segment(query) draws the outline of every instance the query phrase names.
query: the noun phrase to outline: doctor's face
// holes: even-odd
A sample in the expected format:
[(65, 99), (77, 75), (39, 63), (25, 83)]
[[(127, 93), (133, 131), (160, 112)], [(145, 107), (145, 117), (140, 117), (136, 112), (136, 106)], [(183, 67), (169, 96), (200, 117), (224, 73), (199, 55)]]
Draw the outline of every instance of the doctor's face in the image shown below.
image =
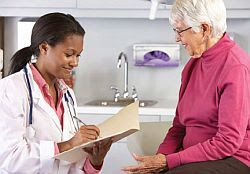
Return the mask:
[(41, 50), (45, 50), (42, 57), (43, 65), (43, 71), (45, 72), (41, 72), (45, 77), (46, 78), (52, 80), (56, 78), (59, 79), (67, 79), (71, 77), (72, 70), (76, 67), (78, 66), (80, 55), (83, 49), (83, 37), (79, 35), (70, 35), (66, 37), (64, 41), (59, 43), (53, 47), (47, 44), (46, 44), (45, 48), (47, 49), (43, 49)]

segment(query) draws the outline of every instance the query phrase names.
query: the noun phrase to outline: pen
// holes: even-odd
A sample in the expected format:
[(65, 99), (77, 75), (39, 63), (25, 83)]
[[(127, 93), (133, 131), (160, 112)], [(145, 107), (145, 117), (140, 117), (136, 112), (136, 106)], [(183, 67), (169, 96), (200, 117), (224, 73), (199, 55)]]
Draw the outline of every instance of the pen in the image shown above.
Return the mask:
[[(82, 121), (82, 120), (75, 116), (72, 117), (77, 120), (79, 122), (86, 126), (88, 125)], [(101, 138), (100, 134), (97, 138)]]
[(74, 118), (79, 122), (86, 126), (87, 126), (83, 121), (75, 116), (72, 117)]

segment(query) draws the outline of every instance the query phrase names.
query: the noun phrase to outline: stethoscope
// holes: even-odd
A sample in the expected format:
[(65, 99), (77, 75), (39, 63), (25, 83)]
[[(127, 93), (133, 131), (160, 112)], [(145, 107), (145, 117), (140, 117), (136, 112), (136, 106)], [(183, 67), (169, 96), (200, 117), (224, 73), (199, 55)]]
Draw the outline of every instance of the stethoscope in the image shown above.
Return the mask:
[[(77, 117), (76, 116), (75, 104), (73, 98), (68, 89), (67, 89), (65, 93), (64, 92), (64, 97), (67, 104), (67, 105), (70, 115), (75, 131), (78, 131), (79, 129), (79, 122), (85, 125), (85, 123), (84, 123)], [(33, 115), (32, 117), (33, 109), (33, 94), (32, 92), (30, 80), (28, 76), (28, 71), (26, 66), (22, 69), (24, 69), (25, 75), (27, 81), (27, 85), (30, 99), (29, 105), (30, 103), (29, 113), (28, 126), (27, 126), (29, 134), (34, 134), (34, 130), (31, 126), (33, 122)], [(70, 107), (69, 103), (70, 103), (72, 107)], [(76, 124), (74, 120), (74, 118), (76, 120)]]
[[(79, 123), (83, 123), (81, 124), (86, 125), (85, 123), (76, 116), (76, 111), (74, 105), (75, 107), (75, 104), (72, 96), (69, 91), (68, 89), (65, 94), (64, 92), (64, 97), (67, 104), (67, 108), (68, 107), (72, 122), (73, 122), (74, 127), (75, 131), (78, 131), (80, 126), (79, 127)], [(72, 112), (70, 108), (73, 108), (73, 115)], [(72, 107), (69, 106), (69, 104), (70, 102)], [(76, 121), (76, 126), (74, 120), (74, 118)], [(68, 98), (67, 96), (68, 94)], [(70, 101), (69, 99), (70, 97)]]

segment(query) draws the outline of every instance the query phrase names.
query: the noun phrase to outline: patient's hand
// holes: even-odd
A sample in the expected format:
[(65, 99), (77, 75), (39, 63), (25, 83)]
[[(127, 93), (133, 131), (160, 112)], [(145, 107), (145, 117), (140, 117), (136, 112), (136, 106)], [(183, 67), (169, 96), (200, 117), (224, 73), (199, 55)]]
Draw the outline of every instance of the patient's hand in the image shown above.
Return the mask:
[(138, 165), (136, 166), (128, 166), (121, 169), (127, 173), (132, 174), (140, 174), (155, 173), (159, 173), (159, 172), (168, 170), (166, 159), (165, 155), (161, 154), (159, 154), (151, 156), (140, 156), (133, 154), (134, 159), (138, 162)]

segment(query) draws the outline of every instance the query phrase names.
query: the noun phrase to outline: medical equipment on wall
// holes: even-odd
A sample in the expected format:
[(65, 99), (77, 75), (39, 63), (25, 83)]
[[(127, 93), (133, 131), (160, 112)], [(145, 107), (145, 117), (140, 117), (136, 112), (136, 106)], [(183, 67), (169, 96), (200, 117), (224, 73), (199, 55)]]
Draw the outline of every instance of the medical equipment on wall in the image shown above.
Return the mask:
[(167, 6), (168, 5), (172, 5), (174, 0), (148, 0), (151, 1), (151, 5), (149, 17), (150, 20), (154, 20), (156, 16), (156, 14), (159, 4), (163, 4)]
[(135, 66), (139, 66), (144, 67), (144, 66), (149, 67), (175, 67), (179, 66), (180, 62), (180, 45), (178, 44), (134, 44), (133, 47), (133, 55), (135, 62)]
[[(33, 109), (33, 92), (32, 92), (30, 80), (28, 76), (28, 71), (26, 66), (22, 69), (24, 69), (26, 81), (27, 81), (27, 86), (29, 94), (30, 100), (30, 105), (28, 117), (28, 125), (26, 127), (26, 136), (30, 138), (34, 137), (35, 133), (34, 127), (33, 129), (32, 127), (33, 119), (32, 115)], [(80, 119), (76, 117), (76, 114), (74, 102), (73, 98), (69, 91), (68, 89), (64, 95), (65, 100), (67, 104), (68, 109), (73, 123), (75, 131), (78, 131), (79, 129), (79, 123), (83, 123), (81, 124), (86, 125)], [(75, 118), (77, 126), (76, 124), (75, 126), (75, 122), (74, 120)], [(71, 105), (71, 107), (69, 106)], [(69, 104), (70, 102), (70, 105)]]

